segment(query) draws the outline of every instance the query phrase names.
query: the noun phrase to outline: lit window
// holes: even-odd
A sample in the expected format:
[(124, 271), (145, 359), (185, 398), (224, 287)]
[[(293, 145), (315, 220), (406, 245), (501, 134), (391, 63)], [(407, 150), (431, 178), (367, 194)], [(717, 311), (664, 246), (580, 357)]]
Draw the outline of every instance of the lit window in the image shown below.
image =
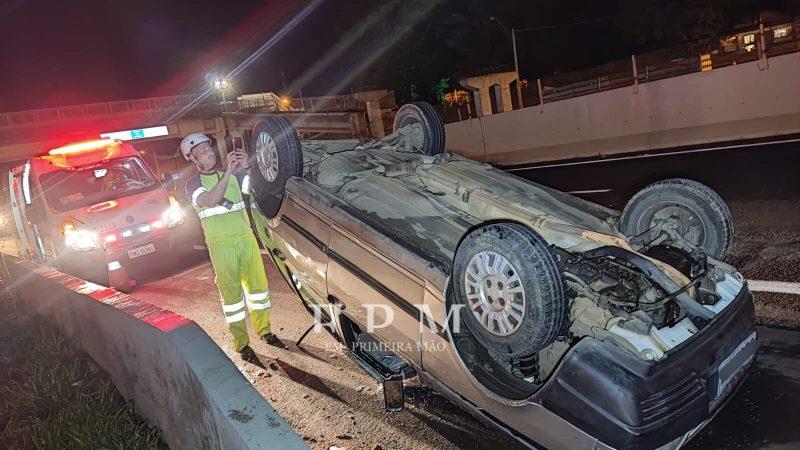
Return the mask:
[(789, 26), (785, 26), (783, 27), (777, 28), (773, 30), (773, 37), (776, 39), (786, 37), (789, 35), (790, 31), (791, 30)]
[(750, 44), (754, 44), (755, 40), (755, 34), (750, 34), (748, 35), (744, 35), (743, 38), (743, 42), (745, 45)]

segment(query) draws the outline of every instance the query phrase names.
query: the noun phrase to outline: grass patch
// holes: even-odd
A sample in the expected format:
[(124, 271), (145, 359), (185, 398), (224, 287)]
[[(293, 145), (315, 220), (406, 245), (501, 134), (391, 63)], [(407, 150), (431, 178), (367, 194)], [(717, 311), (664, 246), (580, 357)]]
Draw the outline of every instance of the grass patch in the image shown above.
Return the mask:
[(21, 315), (7, 298), (0, 298), (0, 448), (77, 449), (167, 449), (166, 445), (160, 440), (160, 430), (151, 426), (134, 412), (132, 405), (119, 394), (107, 373), (99, 367), (80, 349), (39, 318), (34, 320)]

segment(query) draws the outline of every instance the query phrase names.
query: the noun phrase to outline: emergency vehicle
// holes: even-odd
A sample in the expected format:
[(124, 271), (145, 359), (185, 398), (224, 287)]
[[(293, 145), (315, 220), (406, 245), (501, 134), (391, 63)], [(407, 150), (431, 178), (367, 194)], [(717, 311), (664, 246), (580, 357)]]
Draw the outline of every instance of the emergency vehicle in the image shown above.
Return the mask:
[(149, 263), (150, 259), (170, 253), (177, 230), (185, 221), (185, 215), (176, 199), (168, 194), (152, 171), (130, 143), (113, 139), (101, 139), (75, 143), (50, 150), (47, 154), (33, 158), (9, 171), (8, 180), (11, 213), (19, 239), (19, 256), (48, 263), (66, 272), (87, 280), (125, 290), (136, 284), (127, 275), (127, 267)]

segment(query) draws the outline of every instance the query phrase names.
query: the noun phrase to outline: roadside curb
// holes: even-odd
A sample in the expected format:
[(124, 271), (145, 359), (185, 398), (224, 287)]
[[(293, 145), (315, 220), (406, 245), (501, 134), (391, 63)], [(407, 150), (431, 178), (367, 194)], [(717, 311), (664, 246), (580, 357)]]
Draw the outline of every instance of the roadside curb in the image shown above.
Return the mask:
[(230, 359), (196, 323), (180, 315), (131, 296), (61, 273), (49, 267), (3, 255), (8, 276), (7, 284), (22, 307), (40, 319), (43, 327), (55, 327), (73, 340), (109, 373), (116, 387), (125, 398), (133, 401), (136, 411), (161, 429), (163, 438), (172, 449), (264, 449), (268, 448), (297, 449), (308, 448), (302, 439), (245, 378)]

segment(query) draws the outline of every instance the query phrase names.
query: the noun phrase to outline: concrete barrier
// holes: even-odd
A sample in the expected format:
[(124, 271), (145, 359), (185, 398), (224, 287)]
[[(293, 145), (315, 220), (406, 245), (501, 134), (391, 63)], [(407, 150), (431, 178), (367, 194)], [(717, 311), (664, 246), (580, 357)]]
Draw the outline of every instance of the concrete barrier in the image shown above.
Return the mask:
[(797, 79), (800, 68), (800, 52), (769, 58), (769, 70), (760, 70), (756, 62), (729, 66), (707, 72), (699, 72), (626, 87), (515, 110), (446, 125), (447, 150), (479, 161), (506, 167), (531, 165), (542, 162), (601, 157), (731, 141), (789, 136), (800, 133), (800, 84)]
[(101, 366), (109, 373), (115, 385), (124, 397), (133, 401), (136, 411), (161, 429), (165, 440), (172, 449), (307, 449), (303, 441), (241, 374), (234, 364), (197, 324), (187, 318), (125, 294), (60, 273), (51, 268), (5, 256), (2, 269), (7, 272), (5, 277), (21, 305), (38, 317), (43, 327), (56, 327), (73, 339)]

